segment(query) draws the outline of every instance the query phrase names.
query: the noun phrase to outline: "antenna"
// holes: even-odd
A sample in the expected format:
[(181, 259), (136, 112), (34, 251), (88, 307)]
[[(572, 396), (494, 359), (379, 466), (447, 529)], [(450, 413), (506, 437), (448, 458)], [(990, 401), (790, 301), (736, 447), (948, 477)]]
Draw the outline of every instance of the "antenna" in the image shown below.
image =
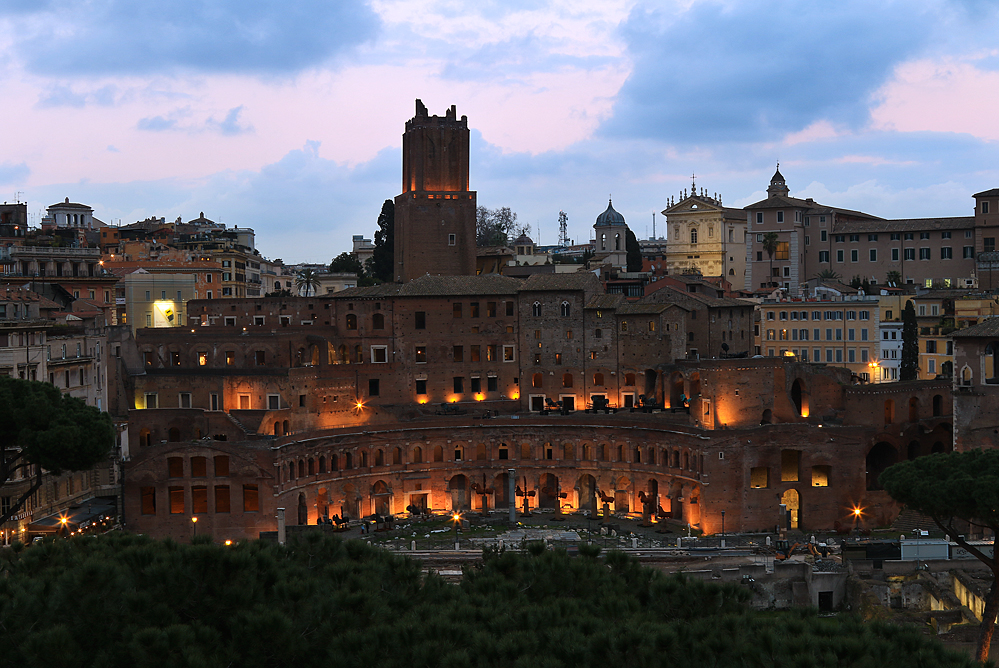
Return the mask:
[(656, 213), (654, 212), (652, 213), (653, 231), (652, 238), (655, 239), (656, 237)]
[(567, 234), (567, 226), (568, 216), (564, 211), (560, 210), (558, 219), (559, 221), (559, 230), (558, 245), (564, 248), (569, 246), (570, 244)]
[(16, 191), (15, 194), (15, 203), (18, 204), (22, 203), (21, 199), (24, 195), (24, 191)]

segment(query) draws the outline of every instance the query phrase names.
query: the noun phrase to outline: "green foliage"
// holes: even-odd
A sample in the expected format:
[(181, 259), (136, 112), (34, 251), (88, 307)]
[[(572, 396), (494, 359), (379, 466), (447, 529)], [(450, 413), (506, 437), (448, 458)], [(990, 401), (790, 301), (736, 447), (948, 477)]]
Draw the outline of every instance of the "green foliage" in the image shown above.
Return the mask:
[(768, 254), (770, 266), (770, 272), (767, 283), (768, 286), (776, 286), (777, 282), (774, 281), (772, 264), (774, 255), (778, 249), (779, 237), (778, 233), (772, 231), (764, 234), (763, 237), (762, 244), (764, 251)]
[(363, 275), (364, 269), (357, 257), (348, 252), (343, 252), (332, 260), (329, 266), (330, 273), (354, 273), (359, 277)]
[(899, 379), (903, 381), (917, 379), (919, 366), (918, 333), (918, 324), (913, 303), (910, 299), (906, 304), (902, 314), (902, 346)]
[(370, 277), (381, 282), (394, 282), (394, 201), (388, 198), (384, 202), (377, 220), (378, 229), (374, 235), (374, 242), (375, 248), (372, 256), (368, 261), (367, 272)]
[[(744, 588), (670, 576), (644, 567), (621, 553), (571, 559), (564, 551), (539, 550), (536, 555), (494, 550), (455, 587), (432, 574), (423, 577), (418, 563), (356, 541), (345, 542), (315, 533), (286, 546), (252, 541), (229, 547), (201, 544), (186, 546), (123, 534), (39, 544), (18, 554), (0, 550), (0, 638), (8, 665), (33, 666), (283, 666), (376, 665), (389, 668), (419, 666), (720, 666), (765, 665), (804, 666), (973, 666), (971, 661), (910, 630), (861, 622), (857, 617), (821, 618), (809, 612), (755, 614), (745, 606), (750, 594)], [(99, 615), (99, 624), (83, 619), (82, 613)]]
[(508, 207), (502, 207), (493, 210), (480, 206), (476, 210), (476, 246), (505, 246), (511, 244), (511, 237), (515, 238), (525, 231), (524, 226), (517, 227), (517, 214)]
[(18, 469), (34, 465), (34, 482), (11, 506), (10, 510), (0, 518), (0, 524), (18, 511), (26, 498), (36, 491), (41, 483), (41, 468), (58, 475), (64, 470), (78, 471), (89, 469), (109, 455), (115, 441), (115, 431), (109, 416), (79, 399), (64, 395), (51, 384), (0, 376), (0, 485), (6, 484)]
[(897, 270), (893, 270), (886, 273), (886, 281), (890, 287), (898, 287), (901, 285), (902, 277), (901, 273)]
[(837, 272), (831, 269), (824, 269), (814, 277), (820, 281), (839, 281), (841, 277)]
[(295, 277), (295, 282), (296, 286), (306, 297), (314, 295), (320, 286), (320, 280), (318, 275), (312, 268), (306, 267), (298, 272)]
[(626, 232), (626, 250), (627, 254), (626, 258), (627, 264), (626, 268), (628, 272), (641, 272), (643, 263), (640, 245), (634, 233), (629, 228)]

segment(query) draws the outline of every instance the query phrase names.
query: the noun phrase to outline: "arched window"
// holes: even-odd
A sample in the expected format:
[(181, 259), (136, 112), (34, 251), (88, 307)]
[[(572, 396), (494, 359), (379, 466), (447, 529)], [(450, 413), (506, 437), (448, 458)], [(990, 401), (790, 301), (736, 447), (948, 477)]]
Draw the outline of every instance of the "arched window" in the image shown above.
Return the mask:
[(346, 330), (357, 330), (357, 318), (355, 314), (348, 314), (346, 317)]
[(698, 241), (697, 236), (698, 238), (697, 230), (695, 229), (691, 229), (690, 234), (690, 243), (695, 245)]
[(569, 317), (571, 309), (569, 301), (563, 301), (561, 304), (561, 317)]
[(536, 301), (532, 306), (532, 315), (535, 317), (540, 317), (542, 309), (541, 307), (541, 303)]
[(543, 387), (543, 373), (535, 373), (532, 377), (532, 387), (539, 388)]
[(350, 361), (348, 355), (348, 351), (346, 345), (341, 344), (338, 349), (337, 356), (337, 364), (349, 364)]
[(600, 247), (601, 250), (606, 250), (606, 234), (601, 234)]
[(621, 237), (620, 233), (619, 233), (615, 235), (615, 251), (620, 251), (621, 249)]
[(385, 322), (384, 315), (380, 313), (375, 313), (372, 317), (372, 325), (373, 329), (384, 329), (384, 324)]
[(573, 388), (573, 377), (571, 373), (564, 373), (562, 379), (562, 388)]
[(625, 381), (624, 386), (634, 386), (636, 377), (634, 373), (626, 373), (625, 376)]
[(594, 373), (593, 378), (593, 384), (596, 386), (604, 386), (604, 374), (597, 372), (599, 373)]

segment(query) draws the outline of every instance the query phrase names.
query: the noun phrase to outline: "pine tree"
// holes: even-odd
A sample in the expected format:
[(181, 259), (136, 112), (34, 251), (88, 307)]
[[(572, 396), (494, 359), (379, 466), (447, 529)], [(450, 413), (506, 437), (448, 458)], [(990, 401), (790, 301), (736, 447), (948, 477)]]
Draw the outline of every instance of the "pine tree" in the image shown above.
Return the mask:
[(626, 233), (626, 250), (627, 272), (642, 272), (642, 260), (641, 247), (634, 233), (629, 228)]
[(918, 370), (918, 327), (913, 301), (909, 300), (903, 312), (902, 345), (900, 372), (899, 379), (904, 381), (917, 379)]

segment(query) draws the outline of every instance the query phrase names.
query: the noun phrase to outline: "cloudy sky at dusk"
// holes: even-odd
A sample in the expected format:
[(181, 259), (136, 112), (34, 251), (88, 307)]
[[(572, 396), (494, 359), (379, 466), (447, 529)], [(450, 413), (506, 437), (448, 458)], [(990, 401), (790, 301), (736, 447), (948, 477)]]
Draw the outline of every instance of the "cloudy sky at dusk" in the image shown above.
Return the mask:
[(371, 236), (382, 201), (400, 192), (401, 132), (419, 97), (434, 115), (454, 104), (473, 129), (471, 181), (482, 206), (511, 206), (542, 243), (555, 242), (559, 209), (569, 214), (570, 236), (582, 242), (610, 195), (639, 237), (651, 235), (652, 214), (690, 183), (690, 175), (731, 207), (761, 199), (777, 159), (794, 195), (887, 217), (972, 215), (972, 193), (999, 185), (999, 8), (988, 0), (818, 3), (801, 0), (564, 1), (420, 0), (166, 0), (156, 3), (107, 0), (6, 0), (0, 4), (0, 200), (26, 199), (35, 225), (45, 206), (65, 198), (91, 205), (101, 220), (128, 223), (154, 215), (189, 220), (201, 213), (227, 224), (254, 227), (262, 254), (291, 262), (324, 262), (349, 247), (352, 233)]

